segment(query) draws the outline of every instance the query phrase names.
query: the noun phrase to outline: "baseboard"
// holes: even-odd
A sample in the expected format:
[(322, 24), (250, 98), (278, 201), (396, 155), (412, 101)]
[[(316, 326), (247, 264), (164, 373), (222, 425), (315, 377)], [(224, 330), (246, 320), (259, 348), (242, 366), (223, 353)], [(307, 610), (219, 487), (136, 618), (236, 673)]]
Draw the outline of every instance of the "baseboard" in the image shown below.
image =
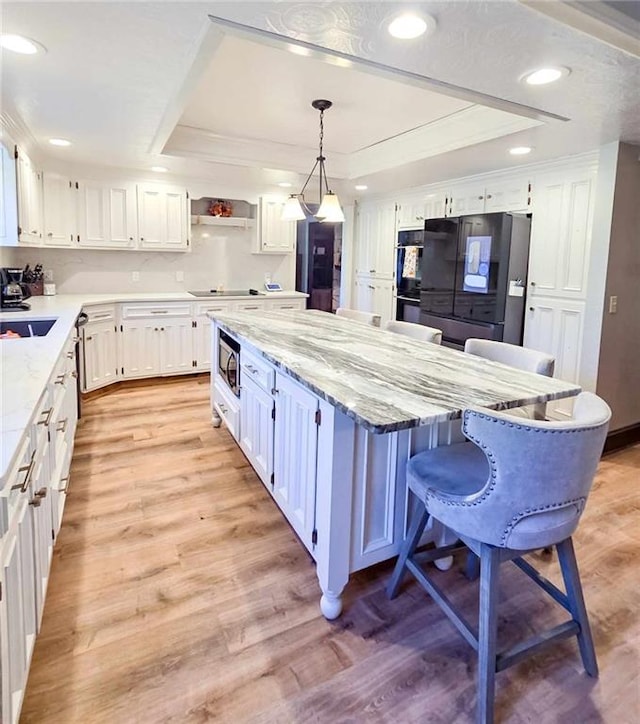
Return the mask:
[(626, 427), (610, 432), (607, 436), (604, 447), (605, 454), (622, 448), (640, 442), (640, 423), (636, 423)]

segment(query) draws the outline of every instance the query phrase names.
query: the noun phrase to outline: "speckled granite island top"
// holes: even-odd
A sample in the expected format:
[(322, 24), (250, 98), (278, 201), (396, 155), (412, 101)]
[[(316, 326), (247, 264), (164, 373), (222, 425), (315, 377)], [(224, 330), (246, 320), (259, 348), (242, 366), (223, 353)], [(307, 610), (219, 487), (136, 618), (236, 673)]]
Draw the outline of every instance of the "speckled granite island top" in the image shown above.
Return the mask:
[(458, 418), (465, 407), (477, 405), (495, 409), (504, 409), (576, 395), (581, 389), (574, 384), (526, 372), (438, 345), (422, 342), (323, 312), (308, 310), (295, 312), (244, 312), (209, 315), (225, 330), (324, 399), (372, 432), (383, 433)]

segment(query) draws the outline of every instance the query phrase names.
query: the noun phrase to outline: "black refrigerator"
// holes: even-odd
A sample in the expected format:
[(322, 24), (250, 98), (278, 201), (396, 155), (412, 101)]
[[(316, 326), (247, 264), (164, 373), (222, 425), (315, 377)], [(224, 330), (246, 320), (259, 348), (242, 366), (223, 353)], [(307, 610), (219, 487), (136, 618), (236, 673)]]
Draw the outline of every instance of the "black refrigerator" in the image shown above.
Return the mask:
[(443, 344), (462, 349), (467, 338), (476, 337), (522, 345), (530, 230), (530, 218), (524, 215), (504, 213), (492, 213), (427, 220), (425, 226), (420, 299), (420, 323), (441, 329), (443, 333)]
[(309, 294), (306, 308), (332, 312), (339, 306), (341, 263), (341, 251), (342, 223), (318, 222), (315, 218), (311, 217), (297, 223), (296, 263), (296, 290)]

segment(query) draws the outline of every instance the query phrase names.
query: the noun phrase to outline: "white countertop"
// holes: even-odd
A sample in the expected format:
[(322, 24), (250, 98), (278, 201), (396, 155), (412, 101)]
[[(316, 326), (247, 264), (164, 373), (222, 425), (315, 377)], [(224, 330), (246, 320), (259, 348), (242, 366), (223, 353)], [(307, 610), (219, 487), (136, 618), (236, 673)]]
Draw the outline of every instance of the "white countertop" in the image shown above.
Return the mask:
[[(0, 340), (0, 386), (1, 392), (0, 441), (0, 490), (4, 485), (6, 473), (13, 463), (20, 441), (32, 422), (39, 402), (77, 317), (84, 306), (109, 303), (167, 301), (205, 301), (212, 298), (198, 298), (186, 292), (137, 292), (139, 293), (82, 294), (31, 297), (28, 301), (32, 310), (19, 312), (0, 310), (0, 321), (32, 319), (57, 319), (47, 336), (24, 339)], [(278, 297), (303, 298), (309, 295), (293, 291), (260, 294), (260, 298)], [(256, 298), (247, 296), (237, 297), (225, 296), (219, 298), (227, 300)]]

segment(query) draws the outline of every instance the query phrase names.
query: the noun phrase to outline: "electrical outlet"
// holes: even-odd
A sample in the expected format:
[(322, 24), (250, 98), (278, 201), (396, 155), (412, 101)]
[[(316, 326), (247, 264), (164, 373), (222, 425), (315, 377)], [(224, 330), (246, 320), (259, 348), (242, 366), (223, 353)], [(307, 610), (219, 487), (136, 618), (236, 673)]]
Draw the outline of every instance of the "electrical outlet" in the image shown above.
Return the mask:
[(176, 271), (176, 281), (179, 282), (183, 282), (184, 280), (184, 272), (182, 271)]
[(53, 280), (53, 270), (49, 269), (48, 269), (44, 271), (43, 276), (43, 280), (46, 282), (52, 282)]
[(140, 273), (137, 271), (133, 271), (132, 274), (132, 281), (134, 282), (138, 282), (140, 279)]
[(609, 301), (609, 314), (613, 314), (617, 313), (617, 309), (618, 299), (617, 295), (611, 295)]

